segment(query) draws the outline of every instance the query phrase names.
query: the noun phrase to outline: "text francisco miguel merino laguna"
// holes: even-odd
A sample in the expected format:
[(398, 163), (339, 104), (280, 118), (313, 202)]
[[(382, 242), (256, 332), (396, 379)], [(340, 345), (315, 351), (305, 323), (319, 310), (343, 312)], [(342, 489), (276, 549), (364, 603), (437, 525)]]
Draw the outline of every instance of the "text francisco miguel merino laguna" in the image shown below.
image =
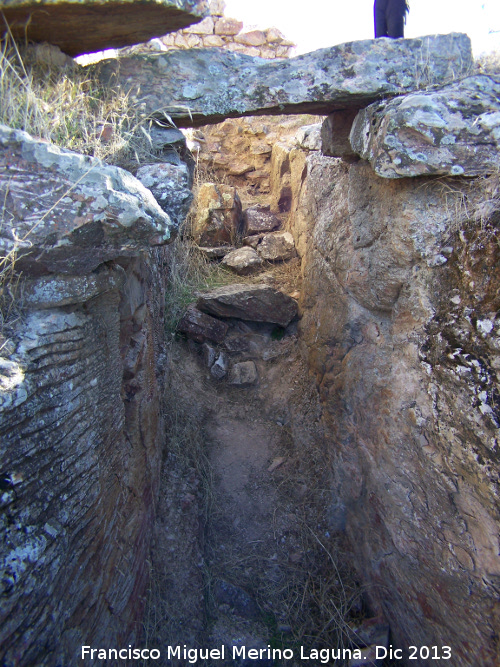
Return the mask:
[[(300, 657), (297, 650), (271, 648), (268, 644), (267, 648), (248, 648), (244, 646), (237, 646), (227, 647), (223, 645), (219, 648), (189, 648), (185, 646), (167, 646), (162, 654), (168, 659), (184, 660), (186, 664), (195, 664), (200, 660), (223, 660), (227, 657), (255, 660), (290, 660), (297, 656), (304, 660), (315, 660), (325, 664), (332, 660), (345, 659), (362, 659), (362, 653), (360, 649), (335, 649), (327, 648), (306, 650), (304, 647), (300, 647)], [(129, 644), (128, 648), (116, 649), (93, 648), (89, 646), (81, 646), (81, 660), (150, 660), (155, 661), (160, 659), (162, 653), (157, 649), (136, 649)], [(377, 646), (377, 659), (383, 659), (389, 656), (394, 659), (398, 660), (402, 659), (401, 650)]]

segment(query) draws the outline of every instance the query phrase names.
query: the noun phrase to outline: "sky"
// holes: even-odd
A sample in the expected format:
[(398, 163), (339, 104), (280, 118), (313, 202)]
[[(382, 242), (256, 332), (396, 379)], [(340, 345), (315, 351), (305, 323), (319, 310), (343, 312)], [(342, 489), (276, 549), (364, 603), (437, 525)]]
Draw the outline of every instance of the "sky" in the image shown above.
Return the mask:
[[(289, 39), (297, 44), (295, 55), (350, 41), (373, 38), (373, 0), (295, 0), (226, 0), (225, 16), (236, 18), (244, 22), (245, 28), (255, 27), (266, 28), (275, 26)], [(408, 38), (437, 33), (464, 32), (470, 36), (475, 57), (494, 50), (500, 51), (500, 0), (409, 0), (410, 8), (404, 35)]]

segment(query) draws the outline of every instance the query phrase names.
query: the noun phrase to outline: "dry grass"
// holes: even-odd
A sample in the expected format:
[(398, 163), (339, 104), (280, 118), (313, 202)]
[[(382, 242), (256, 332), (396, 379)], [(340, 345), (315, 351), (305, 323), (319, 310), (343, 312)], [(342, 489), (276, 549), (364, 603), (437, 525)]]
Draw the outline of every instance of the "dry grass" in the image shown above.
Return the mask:
[(487, 54), (483, 54), (475, 61), (474, 66), (476, 73), (486, 74), (493, 75), (500, 74), (500, 51), (495, 51)]
[(166, 298), (166, 330), (168, 335), (172, 336), (175, 332), (178, 323), (188, 306), (195, 301), (199, 293), (224, 285), (236, 282), (238, 277), (217, 263), (210, 262), (204, 254), (191, 239), (180, 234), (169, 248), (167, 287)]

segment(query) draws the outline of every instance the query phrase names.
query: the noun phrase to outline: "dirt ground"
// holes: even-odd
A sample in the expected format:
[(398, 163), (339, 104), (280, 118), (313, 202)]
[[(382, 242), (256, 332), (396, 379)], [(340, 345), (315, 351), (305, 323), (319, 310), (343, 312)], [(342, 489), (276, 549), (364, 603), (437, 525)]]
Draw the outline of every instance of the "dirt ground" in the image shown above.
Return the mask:
[[(352, 572), (339, 571), (341, 541), (329, 525), (328, 512), (332, 497), (330, 465), (320, 423), (320, 410), (316, 392), (301, 359), (294, 325), (290, 325), (282, 339), (276, 341), (272, 326), (246, 323), (243, 330), (250, 343), (245, 354), (236, 354), (232, 361), (253, 359), (258, 369), (258, 384), (243, 389), (211, 377), (199, 345), (188, 341), (175, 341), (171, 347), (167, 412), (170, 417), (168, 453), (165, 460), (152, 557), (152, 585), (145, 624), (148, 644), (168, 656), (168, 646), (213, 648), (225, 645), (229, 656), (232, 647), (289, 649), (299, 656), (299, 646), (339, 646), (345, 641), (345, 620), (362, 613), (362, 595)], [(207, 665), (304, 664), (300, 661), (244, 660), (230, 658), (203, 662)], [(165, 659), (163, 665), (188, 665), (186, 659)], [(230, 326), (241, 334), (241, 323), (233, 321)]]

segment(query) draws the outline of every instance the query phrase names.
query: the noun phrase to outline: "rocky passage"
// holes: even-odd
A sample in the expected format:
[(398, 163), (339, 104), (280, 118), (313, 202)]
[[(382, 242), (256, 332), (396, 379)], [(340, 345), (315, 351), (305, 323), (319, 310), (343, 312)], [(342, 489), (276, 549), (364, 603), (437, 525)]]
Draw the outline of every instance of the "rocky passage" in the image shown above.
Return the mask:
[[(168, 662), (168, 645), (272, 647), (361, 646), (360, 665), (373, 663), (371, 644), (450, 646), (454, 667), (495, 667), (499, 662), (498, 374), (500, 366), (498, 223), (500, 218), (498, 75), (473, 75), (469, 40), (462, 34), (406, 40), (372, 40), (347, 44), (279, 63), (209, 48), (127, 57), (95, 67), (105, 85), (123, 86), (154, 118), (148, 128), (157, 163), (140, 165), (136, 176), (6, 127), (0, 128), (1, 247), (7, 263), (16, 261), (24, 280), (2, 283), (2, 303), (21, 310), (2, 333), (0, 372), (0, 519), (1, 531), (0, 660), (7, 667), (73, 664), (81, 646), (159, 645)], [(186, 125), (213, 123), (228, 117), (307, 111), (329, 114), (321, 127), (303, 127), (297, 140), (276, 143), (267, 159), (247, 161), (268, 200), (249, 207), (233, 184), (208, 183), (198, 190), (197, 212), (185, 233), (209, 261), (225, 263), (235, 282), (193, 296), (177, 330), (186, 338), (172, 341), (165, 336), (167, 279), (174, 258), (171, 243), (190, 205), (194, 163), (180, 130), (165, 126), (165, 113)], [(187, 21), (203, 15), (205, 4), (177, 1), (173, 4)], [(270, 153), (258, 127), (255, 150)], [(432, 664), (424, 653), (417, 664)]]

